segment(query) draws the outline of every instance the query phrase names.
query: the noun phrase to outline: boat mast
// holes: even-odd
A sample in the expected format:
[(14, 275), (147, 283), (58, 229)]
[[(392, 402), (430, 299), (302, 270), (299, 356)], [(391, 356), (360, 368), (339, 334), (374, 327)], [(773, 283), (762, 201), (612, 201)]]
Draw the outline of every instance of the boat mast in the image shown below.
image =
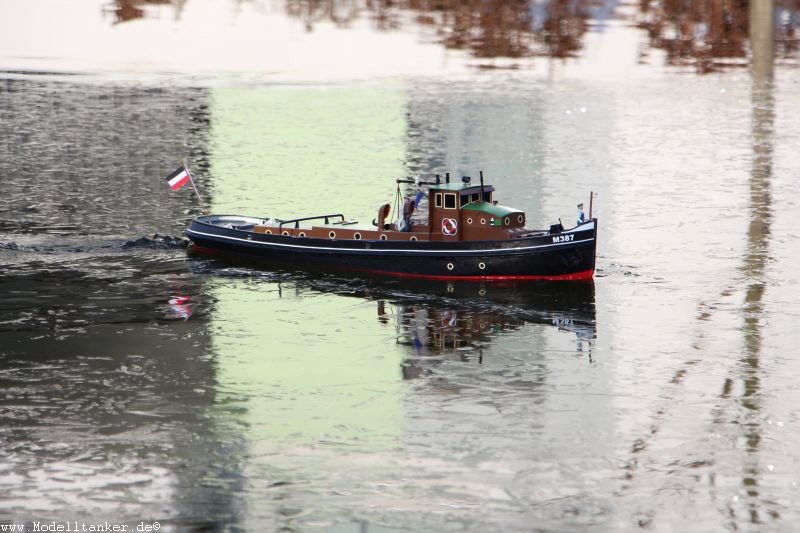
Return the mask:
[(206, 207), (205, 203), (198, 190), (194, 181), (191, 173), (188, 168), (186, 164), (182, 161), (182, 165), (187, 174), (188, 175), (193, 188), (198, 198), (203, 214), (208, 214), (208, 211)]

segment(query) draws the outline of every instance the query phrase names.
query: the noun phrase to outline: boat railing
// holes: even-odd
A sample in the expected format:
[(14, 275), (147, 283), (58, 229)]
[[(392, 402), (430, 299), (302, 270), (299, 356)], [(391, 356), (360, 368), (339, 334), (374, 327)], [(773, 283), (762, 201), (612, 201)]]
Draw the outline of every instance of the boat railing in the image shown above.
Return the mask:
[(346, 220), (343, 214), (331, 214), (327, 215), (323, 215), (308, 217), (280, 221), (279, 229), (283, 228), (284, 224), (288, 224), (295, 223), (295, 228), (299, 228), (299, 223), (302, 222), (311, 220), (324, 219), (325, 224), (329, 224), (329, 219), (339, 217), (342, 221)]

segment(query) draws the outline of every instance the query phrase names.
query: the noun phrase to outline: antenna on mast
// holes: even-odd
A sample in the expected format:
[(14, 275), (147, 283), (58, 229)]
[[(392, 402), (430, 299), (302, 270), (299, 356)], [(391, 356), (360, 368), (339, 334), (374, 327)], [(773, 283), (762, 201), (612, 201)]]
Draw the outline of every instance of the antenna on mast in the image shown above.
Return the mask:
[(593, 198), (598, 194), (590, 190), (589, 214), (589, 220), (592, 220), (592, 216)]

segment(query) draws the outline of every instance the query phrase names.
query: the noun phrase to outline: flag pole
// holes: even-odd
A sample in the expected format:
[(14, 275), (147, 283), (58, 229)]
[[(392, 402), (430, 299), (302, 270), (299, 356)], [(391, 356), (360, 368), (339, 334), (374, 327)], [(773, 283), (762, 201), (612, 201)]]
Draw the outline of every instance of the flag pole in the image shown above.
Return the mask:
[(208, 214), (208, 211), (206, 207), (205, 203), (198, 190), (196, 186), (191, 173), (188, 168), (186, 164), (182, 161), (182, 165), (184, 169), (188, 175), (193, 188), (198, 198), (203, 214)]

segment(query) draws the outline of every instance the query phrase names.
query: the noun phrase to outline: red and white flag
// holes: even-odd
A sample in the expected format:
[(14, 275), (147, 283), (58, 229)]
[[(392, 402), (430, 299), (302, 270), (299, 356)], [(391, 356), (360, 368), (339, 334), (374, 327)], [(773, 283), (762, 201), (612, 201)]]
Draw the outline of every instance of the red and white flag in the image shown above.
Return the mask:
[(181, 318), (186, 321), (192, 314), (191, 298), (188, 296), (176, 296), (171, 297), (168, 301), (170, 306), (171, 316), (177, 318)]
[(190, 180), (190, 176), (186, 168), (183, 165), (177, 169), (166, 178), (167, 181), (172, 190), (177, 190), (185, 184)]

